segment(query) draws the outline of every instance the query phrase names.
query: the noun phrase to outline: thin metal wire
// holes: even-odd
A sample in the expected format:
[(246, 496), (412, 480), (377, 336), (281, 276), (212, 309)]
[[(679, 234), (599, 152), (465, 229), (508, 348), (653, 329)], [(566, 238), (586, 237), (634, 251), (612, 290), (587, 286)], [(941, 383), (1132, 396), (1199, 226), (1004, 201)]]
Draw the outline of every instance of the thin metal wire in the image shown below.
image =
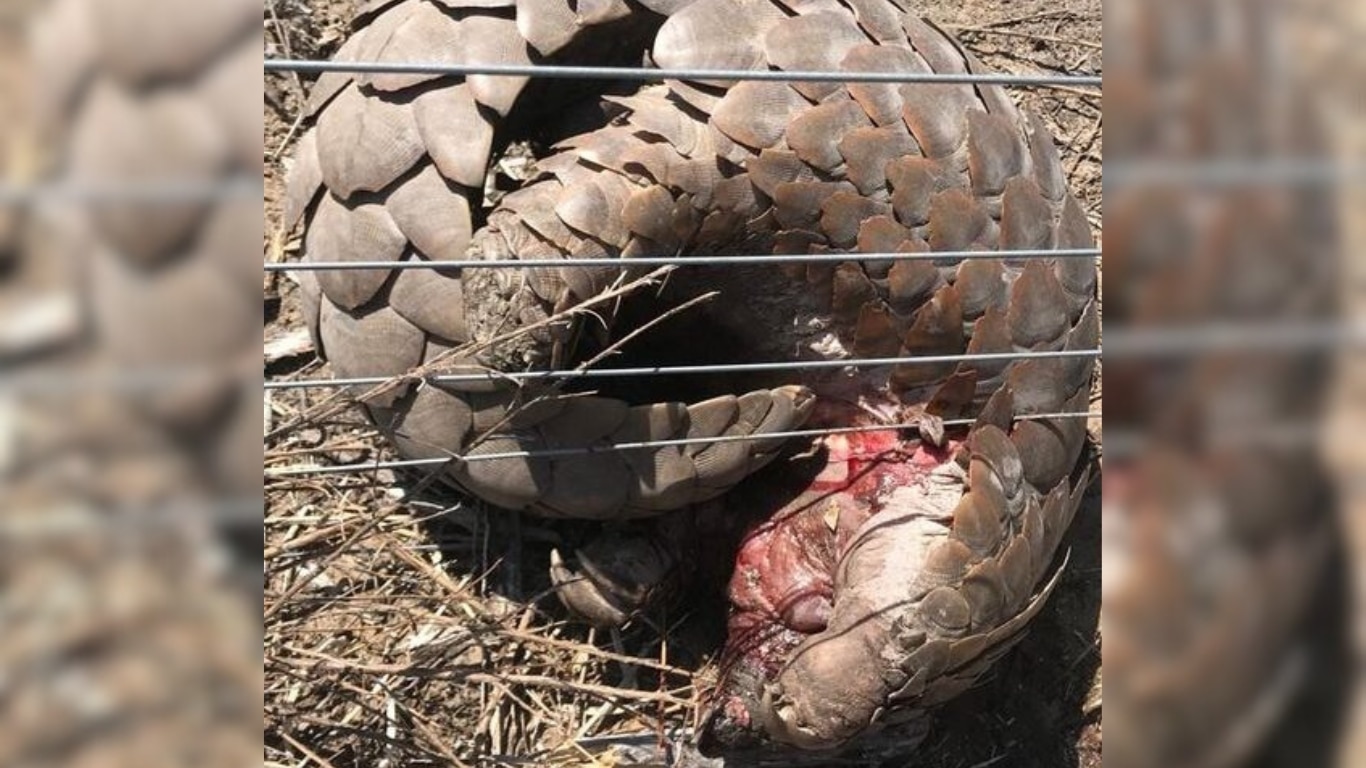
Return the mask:
[(1091, 75), (1027, 75), (960, 73), (747, 70), (741, 69), (662, 69), (623, 67), (540, 65), (456, 64), (434, 62), (375, 62), (267, 59), (264, 63), (265, 72), (294, 72), (302, 74), (341, 72), (360, 74), (409, 74), (451, 76), (489, 75), (561, 79), (597, 79), (655, 81), (659, 80), (872, 83), (927, 83), (1016, 86), (1063, 86), (1100, 87), (1103, 77)]
[(223, 497), (192, 501), (188, 500), (159, 506), (143, 507), (120, 505), (109, 507), (96, 507), (73, 504), (57, 504), (20, 514), (0, 516), (0, 541), (7, 543), (93, 533), (107, 536), (117, 532), (137, 534), (150, 528), (159, 529), (208, 523), (221, 527), (258, 527), (262, 525), (265, 502), (263, 497), (239, 498)]
[(1107, 459), (1138, 459), (1163, 451), (1171, 451), (1193, 454), (1205, 454), (1216, 449), (1279, 449), (1283, 450), (1312, 449), (1323, 437), (1324, 424), (1315, 420), (1304, 420), (1264, 424), (1202, 424), (1199, 446), (1194, 446), (1180, 437), (1142, 430), (1138, 425), (1128, 425), (1112, 429), (1106, 436), (1103, 450)]
[(36, 184), (14, 184), (0, 183), (0, 205), (17, 205), (41, 202), (82, 203), (131, 203), (157, 205), (261, 199), (264, 193), (263, 179), (252, 176), (234, 176), (215, 179), (113, 180), (95, 182), (60, 181)]
[(1105, 345), (1107, 358), (1112, 360), (1174, 356), (1184, 356), (1206, 352), (1312, 352), (1355, 348), (1366, 342), (1366, 326), (1335, 323), (1208, 322), (1196, 325), (1148, 329), (1119, 327), (1108, 329)]
[[(1024, 359), (1095, 358), (1101, 355), (1102, 349), (1035, 351), (906, 357), (865, 358), (724, 364), (642, 367), (613, 369), (601, 368), (578, 370), (559, 370), (512, 372), (491, 371), (467, 374), (439, 374), (421, 377), (424, 381), (439, 383), (506, 381), (525, 381), (555, 379), (601, 378), (758, 372), (888, 366), (906, 364), (929, 364), (934, 365), (963, 362), (1014, 361)], [(356, 377), (341, 379), (264, 382), (265, 390), (277, 390), (378, 385), (391, 381), (395, 377)]]
[(1028, 249), (1009, 251), (950, 251), (923, 253), (888, 253), (780, 254), (764, 255), (760, 254), (656, 257), (556, 259), (491, 260), (473, 259), (438, 261), (414, 260), (401, 262), (383, 261), (317, 262), (274, 262), (263, 265), (266, 272), (373, 270), (502, 268), (616, 267), (637, 266), (722, 266), (800, 263), (841, 263), (851, 261), (895, 262), (904, 261), (917, 261), (1062, 258), (1095, 258), (1101, 256), (1101, 248), (1083, 249)]
[[(266, 478), (278, 478), (304, 475), (345, 473), (442, 465), (454, 461), (473, 462), (518, 459), (538, 459), (588, 455), (655, 448), (810, 437), (883, 431), (918, 430), (920, 423), (904, 423), (812, 429), (756, 434), (627, 442), (570, 448), (488, 453), (442, 458), (381, 461), (346, 465), (291, 467), (265, 470)], [(1016, 420), (1033, 420), (1102, 417), (1102, 412), (1085, 411), (1081, 412), (1055, 412), (1015, 416)], [(943, 426), (968, 426), (977, 423), (977, 419), (943, 420)]]
[(1149, 159), (1122, 159), (1106, 163), (1104, 170), (1106, 188), (1165, 186), (1177, 186), (1183, 188), (1242, 186), (1317, 186), (1359, 184), (1366, 182), (1366, 164), (1344, 164), (1331, 158), (1317, 157), (1283, 157), (1252, 160), (1187, 159), (1180, 162), (1166, 162)]
[(130, 366), (120, 370), (98, 369), (36, 369), (17, 373), (0, 375), (0, 396), (40, 397), (46, 399), (87, 395), (134, 395), (163, 391), (176, 387), (190, 387), (202, 385), (208, 382), (220, 382), (231, 377), (244, 387), (253, 384), (263, 376), (259, 371), (230, 373), (215, 369), (205, 364), (170, 367), (138, 367)]

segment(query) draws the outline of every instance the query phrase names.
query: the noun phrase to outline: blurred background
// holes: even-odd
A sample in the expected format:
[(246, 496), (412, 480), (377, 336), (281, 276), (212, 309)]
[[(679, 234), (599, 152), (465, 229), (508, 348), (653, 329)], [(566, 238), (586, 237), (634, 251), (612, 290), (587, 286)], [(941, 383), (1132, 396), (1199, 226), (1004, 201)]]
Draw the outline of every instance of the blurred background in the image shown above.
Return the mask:
[(0, 316), (0, 765), (257, 765), (260, 694), (260, 330), (261, 8), (255, 1), (106, 0), (6, 1), (0, 11)]
[(1102, 628), (1108, 701), (1105, 762), (1117, 766), (1366, 765), (1366, 742), (1353, 744), (1356, 661), (1366, 639), (1351, 632), (1355, 616), (1366, 618), (1366, 600), (1353, 589), (1353, 572), (1366, 572), (1366, 538), (1356, 534), (1354, 479), (1363, 469), (1352, 426), (1359, 423), (1363, 382), (1353, 359), (1360, 342), (1363, 167), (1360, 35), (1365, 14), (1360, 4), (1226, 0), (1112, 0), (1104, 5), (1106, 116), (1110, 127), (1105, 166), (1106, 409)]
[[(261, 458), (261, 381), (262, 253), (277, 250), (262, 226), (262, 29), (276, 9), (247, 0), (8, 0), (0, 6), (0, 480), (0, 765), (256, 765), (262, 686)], [(1105, 386), (1109, 387), (1103, 520), (1102, 682), (1092, 697), (1112, 766), (1366, 766), (1366, 687), (1356, 683), (1366, 638), (1366, 366), (1361, 357), (1366, 243), (1366, 6), (1344, 0), (1107, 0), (1104, 6), (1105, 115), (1110, 127), (1104, 178)]]

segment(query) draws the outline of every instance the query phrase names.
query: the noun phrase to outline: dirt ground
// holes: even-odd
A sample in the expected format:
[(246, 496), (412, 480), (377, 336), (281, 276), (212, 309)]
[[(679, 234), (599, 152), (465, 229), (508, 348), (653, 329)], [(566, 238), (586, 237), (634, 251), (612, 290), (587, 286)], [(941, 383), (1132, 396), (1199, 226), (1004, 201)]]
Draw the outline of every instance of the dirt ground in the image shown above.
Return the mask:
[[(409, 477), (384, 471), (268, 479), (265, 533), (265, 757), (268, 765), (662, 765), (655, 745), (672, 740), (695, 718), (700, 695), (715, 677), (712, 659), (722, 616), (716, 605), (638, 622), (612, 637), (568, 622), (544, 588), (544, 554), (573, 533), (559, 526), (494, 510)], [(996, 765), (1024, 768), (1088, 768), (1101, 765), (1100, 598), (1100, 520), (1098, 480), (1065, 543), (1071, 556), (1060, 586), (1024, 642), (998, 666), (988, 683), (948, 705), (916, 757), (896, 764), (972, 768)], [(1101, 74), (1100, 0), (968, 0), (951, 3), (931, 0), (921, 12), (952, 31), (992, 69), (1015, 73)], [(356, 413), (339, 407), (299, 424), (304, 412), (316, 413), (326, 390), (268, 391), (267, 466), (355, 462), (393, 457)], [(1018, 91), (1018, 98), (1040, 113), (1058, 137), (1069, 179), (1100, 236), (1101, 96), (1078, 88)], [(266, 260), (297, 259), (300, 233), (280, 231), (280, 203), (285, 163), (302, 126), (300, 108), (309, 83), (290, 74), (266, 79)], [(353, 0), (266, 0), (266, 56), (326, 59), (346, 37)], [(307, 345), (289, 278), (271, 273), (264, 282), (268, 380), (327, 376)], [(1099, 418), (1091, 425), (1099, 456)]]

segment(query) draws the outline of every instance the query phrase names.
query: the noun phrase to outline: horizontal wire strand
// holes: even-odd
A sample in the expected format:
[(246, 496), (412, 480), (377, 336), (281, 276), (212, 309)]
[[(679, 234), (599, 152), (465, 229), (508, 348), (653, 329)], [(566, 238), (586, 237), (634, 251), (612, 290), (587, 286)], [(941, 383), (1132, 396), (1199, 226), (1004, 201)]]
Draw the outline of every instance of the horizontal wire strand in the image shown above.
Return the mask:
[(204, 524), (232, 528), (260, 527), (266, 505), (263, 497), (221, 497), (198, 500), (187, 500), (143, 507), (126, 505), (101, 508), (69, 504), (37, 505), (22, 514), (0, 516), (0, 543), (14, 543), (84, 534), (97, 534), (106, 537), (121, 534), (139, 535), (147, 531)]
[[(1106, 183), (1117, 187), (1182, 186), (1239, 186), (1258, 185), (1284, 187), (1300, 186), (1355, 185), (1366, 183), (1366, 166), (1341, 164), (1322, 158), (1301, 159), (1202, 162), (1194, 161), (1177, 165), (1148, 162), (1140, 163), (1119, 161), (1106, 167)], [(0, 183), (0, 206), (51, 202), (82, 204), (110, 202), (157, 205), (261, 199), (263, 192), (261, 180), (255, 176), (214, 180), (176, 179), (159, 180), (108, 180), (100, 182), (57, 182), (37, 184)], [(348, 265), (336, 267), (349, 269), (368, 268)], [(986, 258), (981, 255), (961, 258)]]
[[(1210, 323), (1202, 325), (1154, 329), (1114, 327), (1108, 330), (1104, 349), (1033, 351), (935, 356), (753, 363), (732, 365), (518, 372), (512, 373), (439, 374), (409, 378), (432, 382), (482, 382), (497, 380), (600, 377), (789, 370), (926, 363), (1006, 361), (1033, 358), (1103, 357), (1108, 361), (1134, 360), (1222, 353), (1304, 354), (1361, 349), (1366, 345), (1366, 327), (1360, 324)], [(0, 395), (64, 396), (92, 392), (123, 394), (203, 381), (207, 369), (201, 367), (143, 368), (115, 371), (41, 371), (0, 376)], [(266, 390), (377, 385), (404, 376), (314, 380), (275, 380), (262, 382)], [(254, 372), (241, 375), (244, 385), (262, 374)]]
[(1116, 188), (1130, 187), (1135, 188), (1174, 186), (1184, 187), (1220, 187), (1265, 186), (1269, 187), (1342, 186), (1366, 183), (1366, 164), (1346, 164), (1335, 158), (1307, 156), (1303, 157), (1224, 159), (1186, 159), (1180, 162), (1166, 162), (1149, 159), (1120, 159), (1108, 162), (1104, 170), (1106, 186)]
[(960, 73), (859, 72), (718, 69), (660, 69), (629, 67), (546, 65), (455, 64), (431, 62), (374, 62), (283, 59), (266, 59), (264, 65), (265, 72), (311, 74), (338, 72), (357, 74), (406, 74), (452, 76), (507, 76), (555, 79), (609, 79), (651, 81), (663, 80), (873, 83), (907, 84), (926, 83), (1015, 86), (1060, 86), (1101, 87), (1103, 77), (1094, 75), (1031, 75)]
[(201, 364), (163, 367), (142, 367), (130, 366), (122, 370), (30, 370), (0, 375), (0, 396), (45, 399), (103, 395), (129, 396), (169, 390), (179, 387), (198, 387), (210, 382), (237, 381), (243, 386), (253, 386), (264, 377), (260, 372), (215, 372)]
[(1306, 353), (1337, 350), (1360, 349), (1366, 342), (1366, 325), (1343, 323), (1280, 323), (1220, 321), (1186, 327), (1164, 328), (1134, 328), (1121, 325), (1108, 329), (1105, 346), (1107, 358), (1115, 360), (1144, 359), (1167, 356), (1185, 356), (1207, 352)]
[(39, 203), (67, 203), (71, 204), (116, 203), (151, 205), (176, 205), (190, 203), (247, 201), (261, 200), (264, 195), (264, 183), (261, 177), (241, 175), (214, 179), (173, 179), (151, 180), (113, 179), (91, 182), (62, 181), (30, 184), (0, 183), (0, 204), (5, 206)]
[(1315, 420), (1302, 419), (1295, 421), (1280, 421), (1267, 424), (1251, 423), (1232, 426), (1217, 424), (1202, 425), (1208, 434), (1203, 435), (1198, 448), (1178, 436), (1145, 432), (1132, 424), (1109, 429), (1103, 449), (1107, 459), (1131, 459), (1162, 452), (1191, 455), (1199, 451), (1222, 449), (1312, 449), (1323, 437), (1325, 425)]
[[(1184, 186), (1342, 186), (1366, 183), (1366, 166), (1341, 164), (1322, 158), (1307, 159), (1189, 162), (1178, 165), (1149, 162), (1142, 163), (1119, 161), (1105, 167), (1106, 183), (1117, 187)], [(176, 179), (159, 180), (108, 180), (100, 182), (57, 182), (38, 184), (0, 183), (0, 205), (15, 205), (48, 202), (79, 204), (111, 202), (156, 205), (260, 199), (263, 193), (262, 181), (254, 176), (214, 180)], [(368, 268), (348, 265), (336, 267), (349, 269)]]
[(910, 261), (1071, 258), (1096, 258), (1101, 256), (1101, 248), (1081, 249), (1026, 249), (1009, 251), (955, 251), (908, 253), (875, 252), (871, 253), (804, 254), (756, 254), (700, 256), (586, 258), (538, 259), (470, 259), (439, 261), (419, 260), (414, 261), (286, 262), (265, 263), (264, 268), (268, 272), (315, 271), (502, 268), (506, 269), (523, 268), (664, 266), (717, 266), (804, 263), (839, 263), (851, 261), (897, 262)]
[[(883, 431), (919, 429), (920, 423), (903, 423), (824, 428), (743, 435), (724, 435), (713, 437), (685, 438), (617, 443), (602, 445), (532, 451), (512, 451), (440, 458), (381, 461), (345, 465), (292, 467), (264, 470), (268, 479), (306, 475), (368, 472), (383, 469), (398, 469), (441, 465), (453, 462), (473, 462), (518, 459), (538, 459), (588, 455), (663, 447), (675, 447), (693, 445), (809, 437)], [(1102, 417), (1102, 413), (1097, 411), (1060, 412), (1020, 415), (1014, 419), (1025, 421), (1051, 419)], [(944, 427), (967, 426), (977, 423), (979, 419), (955, 419), (942, 421)]]
[[(918, 364), (936, 365), (960, 362), (1012, 361), (1026, 359), (1095, 358), (1103, 354), (1101, 349), (1032, 351), (1003, 353), (985, 353), (931, 356), (845, 359), (623, 368), (619, 369), (551, 370), (546, 371), (502, 372), (492, 371), (468, 374), (441, 374), (411, 377), (433, 383), (442, 383), (626, 377), (761, 372)], [(403, 376), (393, 377), (362, 377), (296, 381), (271, 381), (263, 383), (266, 390), (279, 390), (380, 385), (393, 380), (404, 380)]]

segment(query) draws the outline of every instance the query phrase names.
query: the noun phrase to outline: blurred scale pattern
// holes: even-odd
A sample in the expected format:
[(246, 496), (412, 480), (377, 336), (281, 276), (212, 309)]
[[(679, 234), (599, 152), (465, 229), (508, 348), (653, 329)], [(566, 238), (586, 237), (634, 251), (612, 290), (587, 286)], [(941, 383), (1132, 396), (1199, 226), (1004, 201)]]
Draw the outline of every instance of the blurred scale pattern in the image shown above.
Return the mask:
[(1366, 322), (1366, 105), (1360, 98), (1362, 82), (1366, 79), (1366, 56), (1360, 42), (1366, 38), (1366, 7), (1356, 4), (1333, 17), (1335, 33), (1319, 39), (1326, 52), (1323, 70), (1333, 93), (1336, 145), (1341, 167), (1350, 169), (1339, 203), (1344, 259), (1341, 297), (1345, 326), (1352, 331), (1352, 341), (1340, 355), (1333, 388), (1326, 440), (1329, 462), (1336, 477), (1346, 545), (1350, 555), (1346, 570), (1349, 578), (1349, 658), (1355, 673), (1351, 679), (1349, 707), (1341, 730), (1345, 736), (1338, 748), (1337, 764), (1343, 768), (1366, 765), (1366, 683), (1360, 670), (1366, 661), (1366, 444), (1361, 437), (1366, 426), (1366, 358), (1363, 354), (1361, 329)]
[(1102, 627), (1108, 700), (1105, 758), (1112, 766), (1237, 766), (1258, 759), (1272, 765), (1321, 765), (1332, 749), (1329, 736), (1306, 737), (1290, 713), (1331, 731), (1331, 715), (1296, 703), (1315, 699), (1315, 676), (1332, 665), (1332, 572), (1335, 519), (1316, 440), (1336, 336), (1339, 268), (1334, 235), (1338, 201), (1325, 177), (1333, 138), (1308, 87), (1312, 71), (1297, 21), (1302, 8), (1271, 2), (1114, 0), (1105, 6), (1107, 157), (1106, 175), (1107, 423)]
[(248, 0), (59, 0), (5, 3), (0, 65), (0, 284), (0, 625), (0, 763), (8, 765), (242, 765), (258, 760), (253, 732), (259, 704), (259, 573), (253, 565), (260, 512), (259, 177), (262, 163), (260, 6)]

